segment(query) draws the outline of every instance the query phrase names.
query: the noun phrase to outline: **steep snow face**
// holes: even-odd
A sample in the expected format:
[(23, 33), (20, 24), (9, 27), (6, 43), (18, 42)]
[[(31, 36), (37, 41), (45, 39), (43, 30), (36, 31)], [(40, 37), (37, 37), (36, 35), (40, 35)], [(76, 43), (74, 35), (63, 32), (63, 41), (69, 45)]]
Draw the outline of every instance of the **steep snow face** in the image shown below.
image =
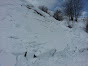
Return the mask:
[[(64, 23), (67, 21), (59, 22), (54, 19), (54, 18), (43, 12), (36, 7), (35, 7), (25, 0), (10, 0), (4, 1), (6, 0), (0, 0), (0, 64), (4, 66), (22, 66), (26, 66), (30, 65), (31, 66), (59, 66), (57, 65), (64, 66), (72, 66), (71, 64), (69, 64), (69, 60), (73, 65), (73, 66), (83, 66), (81, 65), (83, 64), (84, 66), (88, 65), (86, 61), (88, 61), (87, 58), (86, 60), (88, 54), (87, 51), (88, 50), (87, 47), (88, 46), (87, 43), (87, 35), (83, 30), (79, 22), (79, 26), (78, 27), (76, 23), (73, 29), (71, 29), (67, 28)], [(9, 57), (11, 61), (12, 59), (12, 63), (6, 61), (10, 60), (8, 59)], [(75, 60), (80, 58), (82, 57), (83, 58), (79, 60)], [(86, 52), (86, 55), (84, 56), (81, 54), (85, 54)], [(3, 61), (4, 57), (6, 62)], [(79, 63), (83, 62), (85, 63), (83, 63), (81, 64)], [(77, 64), (74, 65), (74, 64), (75, 63)], [(78, 63), (75, 62), (77, 61)], [(6, 64), (8, 63), (9, 65)]]
[[(67, 35), (65, 30), (59, 25), (59, 22), (58, 22), (51, 17), (45, 13), (41, 11), (37, 8), (33, 7), (32, 9), (28, 9), (25, 4), (24, 6), (23, 3), (19, 4), (15, 3), (14, 5), (9, 5), (1, 7), (1, 15), (2, 17), (0, 19), (0, 26), (1, 24), (0, 28), (1, 34), (0, 33), (1, 39), (0, 37), (1, 41), (2, 47), (3, 48), (9, 51), (14, 51), (19, 49), (20, 52), (20, 50), (22, 51), (26, 51), (26, 47), (23, 45), (28, 45), (35, 44), (33, 45), (37, 44), (44, 45), (43, 47), (45, 47), (47, 49), (55, 48), (59, 50), (63, 50), (66, 45), (66, 43), (67, 45), (69, 40), (64, 40), (67, 39)], [(42, 15), (42, 16), (39, 14), (37, 12), (41, 13)], [(58, 47), (59, 45), (59, 49)]]

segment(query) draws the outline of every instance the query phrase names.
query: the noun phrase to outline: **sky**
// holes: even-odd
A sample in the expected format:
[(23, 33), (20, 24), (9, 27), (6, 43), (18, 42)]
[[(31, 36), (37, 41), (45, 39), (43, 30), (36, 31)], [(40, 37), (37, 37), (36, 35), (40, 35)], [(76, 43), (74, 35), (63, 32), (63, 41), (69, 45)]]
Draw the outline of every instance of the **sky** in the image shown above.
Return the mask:
[(88, 16), (88, 0), (83, 0), (84, 2), (84, 11), (86, 11), (86, 15)]
[[(59, 10), (61, 6), (61, 3), (65, 0), (27, 0), (30, 2), (34, 5), (38, 6), (43, 5), (47, 7), (51, 10), (53, 11), (58, 8)], [(87, 15), (88, 17), (88, 12), (87, 14), (88, 10), (88, 0), (83, 0), (84, 6), (83, 10), (83, 14)]]
[(57, 2), (59, 0), (27, 0), (30, 2), (34, 5), (38, 6), (43, 5), (49, 7), (47, 8), (52, 8)]

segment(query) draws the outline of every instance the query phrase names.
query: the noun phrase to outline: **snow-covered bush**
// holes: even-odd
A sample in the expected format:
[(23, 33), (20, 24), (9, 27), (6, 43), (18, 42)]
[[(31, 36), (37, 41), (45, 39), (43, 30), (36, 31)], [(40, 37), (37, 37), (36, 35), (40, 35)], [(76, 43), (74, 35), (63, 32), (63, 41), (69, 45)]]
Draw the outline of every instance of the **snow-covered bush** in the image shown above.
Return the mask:
[(61, 11), (60, 10), (56, 10), (54, 13), (53, 17), (57, 20), (62, 21), (63, 20), (63, 16)]
[(48, 13), (48, 8), (44, 6), (39, 6), (39, 9), (47, 13)]

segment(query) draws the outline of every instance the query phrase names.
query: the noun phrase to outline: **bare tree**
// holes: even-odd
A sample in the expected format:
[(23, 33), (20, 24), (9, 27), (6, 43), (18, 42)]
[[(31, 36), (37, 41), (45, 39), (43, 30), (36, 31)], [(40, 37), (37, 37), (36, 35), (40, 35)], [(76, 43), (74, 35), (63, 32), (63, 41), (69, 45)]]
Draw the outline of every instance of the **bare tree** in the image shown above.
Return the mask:
[(68, 19), (73, 21), (73, 0), (65, 0), (63, 4), (64, 10), (64, 14), (69, 17), (70, 18)]
[(66, 15), (70, 18), (68, 19), (73, 21), (74, 17), (76, 22), (77, 21), (79, 16), (80, 16), (81, 11), (83, 7), (83, 5), (82, 0), (65, 0), (63, 4), (65, 16)]
[(81, 11), (83, 7), (83, 3), (82, 0), (73, 0), (74, 2), (73, 1), (74, 5), (73, 3), (74, 9), (74, 13), (75, 21), (77, 21), (79, 16), (80, 16)]

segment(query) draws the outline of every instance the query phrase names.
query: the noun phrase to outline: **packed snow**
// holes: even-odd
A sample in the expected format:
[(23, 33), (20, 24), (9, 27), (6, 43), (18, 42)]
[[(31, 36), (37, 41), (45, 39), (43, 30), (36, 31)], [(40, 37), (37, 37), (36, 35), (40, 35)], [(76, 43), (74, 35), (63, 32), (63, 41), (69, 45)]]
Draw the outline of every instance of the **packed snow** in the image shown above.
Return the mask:
[(62, 21), (58, 21), (56, 20), (51, 16), (38, 9), (37, 7), (33, 6), (30, 2), (22, 0), (10, 0), (4, 1), (6, 0), (0, 0), (0, 65), (3, 66), (88, 66), (88, 34), (84, 31), (85, 25), (83, 21), (81, 20), (80, 19), (78, 23), (74, 23), (73, 28), (71, 29), (67, 27), (67, 20)]

